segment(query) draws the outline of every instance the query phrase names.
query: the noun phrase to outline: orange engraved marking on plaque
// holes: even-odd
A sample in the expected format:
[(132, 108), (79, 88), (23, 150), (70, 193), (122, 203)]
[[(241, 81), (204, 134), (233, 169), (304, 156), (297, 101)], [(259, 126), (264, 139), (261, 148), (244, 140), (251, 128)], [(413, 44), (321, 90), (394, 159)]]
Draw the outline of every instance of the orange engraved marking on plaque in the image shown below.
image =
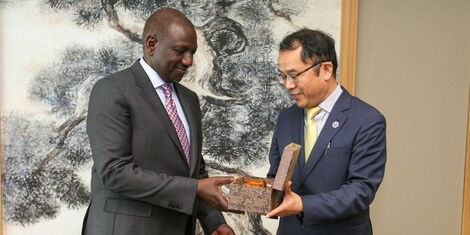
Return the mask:
[(265, 188), (266, 187), (266, 183), (265, 180), (261, 179), (251, 179), (244, 183), (245, 186), (256, 187), (261, 187)]

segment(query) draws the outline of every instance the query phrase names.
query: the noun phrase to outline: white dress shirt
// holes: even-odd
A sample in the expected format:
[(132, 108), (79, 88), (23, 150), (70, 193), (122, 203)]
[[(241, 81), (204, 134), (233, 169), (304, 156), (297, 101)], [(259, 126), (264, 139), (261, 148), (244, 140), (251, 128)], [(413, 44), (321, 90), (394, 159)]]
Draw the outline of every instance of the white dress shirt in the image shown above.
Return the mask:
[[(342, 93), (343, 91), (340, 85), (338, 84), (334, 91), (322, 102), (319, 105), (321, 109), (321, 110), (314, 118), (317, 130), (317, 137), (318, 137), (335, 104)], [(304, 123), (304, 125), (306, 129), (307, 118), (306, 111), (305, 109)], [(305, 129), (304, 132), (305, 134)]]
[[(154, 70), (147, 64), (143, 58), (141, 58), (139, 62), (150, 79), (152, 84), (165, 108), (166, 108), (166, 100), (162, 86), (167, 83), (166, 82), (162, 80), (155, 70)], [(190, 144), (190, 134), (189, 125), (186, 118), (184, 113), (180, 102), (177, 95), (176, 94), (174, 87), (172, 83), (169, 84), (173, 87), (172, 92), (172, 96), (176, 106), (178, 115), (182, 122), (184, 126), (187, 136), (188, 141)]]

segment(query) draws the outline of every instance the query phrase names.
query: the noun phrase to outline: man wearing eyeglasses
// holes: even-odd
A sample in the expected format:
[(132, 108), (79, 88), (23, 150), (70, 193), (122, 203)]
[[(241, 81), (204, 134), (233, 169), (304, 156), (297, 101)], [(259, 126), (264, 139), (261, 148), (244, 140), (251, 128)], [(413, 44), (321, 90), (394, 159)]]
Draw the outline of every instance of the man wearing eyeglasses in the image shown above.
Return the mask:
[(303, 146), (291, 181), (286, 184), (282, 204), (266, 215), (270, 217), (281, 216), (278, 234), (309, 234), (362, 235), (373, 234), (369, 214), (369, 207), (383, 178), (386, 159), (386, 124), (384, 116), (376, 109), (348, 93), (336, 80), (337, 59), (333, 39), (321, 31), (302, 29), (286, 37), (280, 44), (278, 62), (280, 73), (280, 81), (292, 96), (296, 104), (280, 113), (273, 136), (269, 157), (271, 165), (267, 177), (275, 177), (283, 147), (293, 142)]

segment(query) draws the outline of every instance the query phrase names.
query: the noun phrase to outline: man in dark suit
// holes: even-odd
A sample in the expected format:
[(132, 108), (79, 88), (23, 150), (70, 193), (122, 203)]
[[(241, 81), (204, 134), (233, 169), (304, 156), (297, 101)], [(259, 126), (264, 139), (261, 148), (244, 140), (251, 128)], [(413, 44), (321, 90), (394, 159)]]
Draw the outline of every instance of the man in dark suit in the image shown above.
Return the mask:
[(94, 163), (92, 170), (91, 201), (84, 223), (83, 233), (89, 235), (104, 235), (195, 234), (195, 218), (200, 220), (202, 227), (207, 234), (234, 234), (233, 230), (227, 225), (221, 213), (215, 209), (226, 210), (227, 203), (220, 190), (220, 186), (232, 182), (232, 177), (208, 178), (201, 152), (202, 145), (201, 122), (201, 112), (197, 95), (179, 83), (186, 71), (193, 64), (193, 56), (197, 48), (196, 32), (192, 23), (179, 11), (169, 8), (164, 8), (153, 13), (146, 21), (143, 33), (143, 42), (144, 56), (129, 68), (106, 77), (97, 82), (93, 88), (90, 99), (88, 112), (87, 127)]
[(295, 100), (295, 105), (280, 113), (274, 133), (269, 157), (271, 165), (267, 177), (274, 177), (278, 168), (282, 149), (292, 141), (303, 146), (291, 181), (286, 184), (283, 200), (280, 206), (269, 213), (267, 217), (281, 216), (278, 234), (363, 235), (373, 234), (369, 214), (369, 207), (383, 178), (386, 159), (386, 123), (383, 115), (376, 109), (350, 94), (336, 82), (337, 61), (333, 39), (321, 31), (302, 29), (288, 36), (281, 42), (278, 62), (281, 75), (280, 80)]

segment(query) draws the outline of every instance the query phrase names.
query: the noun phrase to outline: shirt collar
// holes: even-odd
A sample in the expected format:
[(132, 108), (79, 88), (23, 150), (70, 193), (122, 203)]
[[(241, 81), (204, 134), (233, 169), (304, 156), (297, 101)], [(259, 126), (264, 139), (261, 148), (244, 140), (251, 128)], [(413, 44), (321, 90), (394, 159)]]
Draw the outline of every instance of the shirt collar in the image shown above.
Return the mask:
[(338, 84), (334, 91), (322, 102), (319, 105), (321, 108), (329, 113), (331, 112), (336, 102), (339, 98), (343, 91), (341, 88), (342, 87)]
[(142, 67), (150, 79), (152, 84), (154, 88), (157, 88), (165, 84), (166, 82), (159, 76), (157, 72), (148, 65), (142, 57), (139, 61)]

